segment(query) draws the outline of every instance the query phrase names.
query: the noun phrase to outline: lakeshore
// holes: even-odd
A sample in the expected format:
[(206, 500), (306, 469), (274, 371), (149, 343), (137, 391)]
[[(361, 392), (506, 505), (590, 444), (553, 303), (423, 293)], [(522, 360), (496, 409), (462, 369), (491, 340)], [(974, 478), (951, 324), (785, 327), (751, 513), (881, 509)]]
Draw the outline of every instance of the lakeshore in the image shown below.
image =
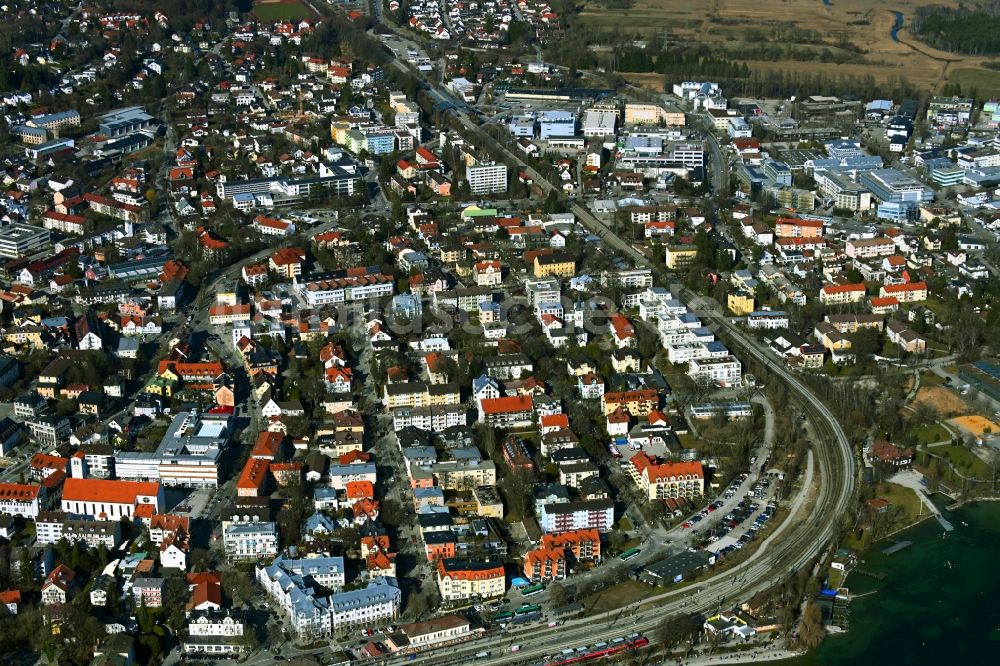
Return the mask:
[(864, 569), (885, 576), (882, 580), (852, 575), (848, 582), (854, 599), (851, 604), (851, 629), (847, 633), (828, 637), (818, 649), (785, 663), (800, 665), (858, 665), (876, 663), (933, 663), (939, 661), (959, 661), (967, 665), (995, 663), (989, 647), (1000, 642), (1000, 613), (995, 602), (1000, 590), (1000, 578), (992, 574), (996, 543), (1000, 543), (1000, 502), (977, 502), (944, 511), (955, 528), (953, 532), (945, 532), (938, 522), (925, 520), (899, 534), (899, 538), (912, 542), (911, 546), (893, 553), (885, 553), (885, 541), (873, 546), (862, 556)]

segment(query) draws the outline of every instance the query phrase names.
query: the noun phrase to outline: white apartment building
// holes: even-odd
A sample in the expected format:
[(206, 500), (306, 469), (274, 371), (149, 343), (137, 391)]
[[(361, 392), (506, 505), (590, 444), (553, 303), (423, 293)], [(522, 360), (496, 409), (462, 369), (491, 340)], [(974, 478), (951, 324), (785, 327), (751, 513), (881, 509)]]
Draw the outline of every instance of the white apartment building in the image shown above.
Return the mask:
[(687, 363), (693, 360), (723, 358), (729, 355), (728, 349), (721, 343), (713, 341), (712, 342), (693, 341), (667, 345), (668, 359), (671, 363), (678, 364)]
[(290, 558), (280, 554), (271, 564), (268, 575), (263, 577), (258, 576), (262, 585), (267, 592), (273, 596), (282, 593), (285, 577), (279, 575), (278, 569), (289, 576), (309, 577), (315, 582), (329, 590), (338, 591), (345, 585), (346, 581), (344, 558), (340, 556), (330, 556), (299, 558)]
[(42, 512), (36, 520), (36, 543), (44, 545), (57, 543), (64, 538), (70, 543), (81, 542), (92, 548), (96, 548), (103, 544), (110, 552), (119, 546), (121, 540), (121, 527), (118, 521), (103, 521), (80, 519), (73, 519), (61, 512)]
[(540, 526), (545, 534), (587, 529), (595, 529), (602, 533), (610, 531), (614, 522), (614, 502), (609, 499), (597, 499), (585, 501), (543, 504), (540, 516)]
[[(340, 629), (393, 619), (398, 616), (401, 599), (400, 590), (390, 580), (380, 577), (373, 579), (366, 588), (337, 593), (321, 597), (311, 583), (312, 579), (299, 568), (286, 569), (285, 565), (296, 561), (280, 559), (268, 567), (258, 567), (256, 577), (271, 597), (289, 617), (291, 626), (300, 638), (314, 638), (325, 637)], [(324, 576), (331, 574), (341, 587), (343, 583), (335, 564), (324, 566), (326, 572), (319, 572)], [(327, 561), (339, 560), (339, 572), (343, 571), (343, 558), (318, 558)]]
[(223, 534), (225, 552), (229, 561), (251, 561), (274, 557), (278, 551), (278, 532), (275, 522), (246, 522), (244, 523), (232, 523), (227, 526)]
[(886, 237), (876, 237), (878, 238), (860, 239), (854, 239), (848, 240), (845, 244), (845, 254), (849, 257), (859, 259), (867, 259), (892, 255), (897, 252), (897, 246), (892, 240)]
[(395, 284), (393, 279), (380, 273), (355, 277), (334, 277), (313, 279), (307, 282), (299, 283), (297, 279), (293, 280), (294, 287), (310, 306), (314, 306), (333, 303), (341, 303), (378, 298), (384, 296), (388, 296), (394, 293)]
[(729, 355), (717, 358), (694, 359), (689, 362), (687, 375), (697, 382), (707, 380), (720, 387), (727, 387), (738, 386), (741, 381), (741, 362), (733, 356)]
[(396, 619), (399, 613), (401, 600), (401, 590), (387, 578), (379, 577), (370, 582), (365, 588), (338, 593), (328, 597), (333, 629), (337, 631), (347, 628), (371, 624)]
[(189, 616), (186, 634), (181, 639), (184, 654), (200, 654), (220, 657), (239, 654), (249, 649), (243, 638), (245, 630), (245, 621), (241, 612), (230, 610), (203, 610), (194, 612)]
[(775, 311), (760, 311), (752, 312), (747, 316), (746, 323), (747, 328), (754, 330), (766, 330), (783, 329), (789, 327), (789, 317), (786, 312), (774, 310)]
[(440, 406), (412, 407), (400, 407), (392, 410), (393, 424), (393, 429), (397, 432), (409, 426), (416, 428), (420, 430), (439, 432), (453, 426), (467, 426), (467, 409), (461, 405), (442, 405)]
[(0, 514), (25, 517), (33, 519), (37, 518), (40, 508), (39, 498), (43, 487), (34, 485), (7, 483), (0, 483)]
[(348, 483), (355, 482), (366, 481), (374, 484), (377, 479), (375, 463), (359, 463), (361, 464), (333, 465), (328, 469), (329, 483), (330, 487), (340, 490), (345, 490)]
[(481, 165), (466, 168), (466, 175), (470, 190), (474, 194), (486, 194), (507, 192), (508, 175), (506, 165), (499, 164)]

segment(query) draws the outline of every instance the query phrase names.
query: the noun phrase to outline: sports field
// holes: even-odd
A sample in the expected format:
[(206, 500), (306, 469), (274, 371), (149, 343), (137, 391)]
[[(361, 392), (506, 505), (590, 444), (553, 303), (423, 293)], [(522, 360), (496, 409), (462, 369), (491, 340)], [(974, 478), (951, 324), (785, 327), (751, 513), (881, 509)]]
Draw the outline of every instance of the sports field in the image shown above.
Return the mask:
[[(890, 5), (863, 0), (831, 0), (828, 5), (821, 0), (710, 0), (701, 4), (685, 0), (634, 0), (630, 9), (610, 9), (599, 0), (587, 0), (577, 19), (596, 29), (618, 28), (626, 38), (631, 35), (648, 40), (669, 34), (677, 44), (691, 43), (718, 44), (743, 57), (753, 69), (767, 71), (806, 71), (830, 74), (869, 74), (884, 82), (893, 77), (904, 77), (915, 84), (935, 90), (948, 82), (958, 82), (964, 86), (974, 84), (982, 91), (1000, 91), (1000, 73), (982, 68), (980, 64), (989, 57), (967, 56), (940, 51), (921, 43), (907, 31), (907, 16), (913, 16), (914, 8), (926, 5), (958, 5), (957, 0), (901, 0)], [(762, 45), (805, 51), (823, 49), (844, 63), (790, 57), (776, 60), (759, 58)], [(891, 32), (896, 20), (893, 10), (903, 13), (903, 26), (894, 40)]]
[(977, 415), (968, 415), (951, 419), (951, 423), (968, 432), (977, 437), (981, 437), (985, 434), (996, 434), (1000, 433), (1000, 426), (984, 417)]
[(305, 4), (297, 0), (265, 0), (254, 5), (253, 12), (259, 20), (271, 22), (285, 20), (299, 20), (316, 18), (316, 14)]

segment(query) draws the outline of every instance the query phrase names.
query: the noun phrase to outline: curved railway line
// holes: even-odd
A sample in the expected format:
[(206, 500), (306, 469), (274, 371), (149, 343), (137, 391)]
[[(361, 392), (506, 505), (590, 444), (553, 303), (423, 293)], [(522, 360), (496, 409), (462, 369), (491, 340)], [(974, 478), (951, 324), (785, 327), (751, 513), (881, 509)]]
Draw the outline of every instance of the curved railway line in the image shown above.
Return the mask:
[[(831, 411), (784, 365), (773, 361), (762, 347), (716, 310), (695, 313), (710, 324), (739, 358), (751, 358), (768, 370), (772, 378), (785, 384), (790, 395), (810, 422), (815, 440), (809, 452), (816, 466), (816, 494), (800, 507), (799, 515), (791, 515), (744, 561), (697, 583), (697, 593), (692, 593), (692, 585), (659, 594), (615, 610), (583, 618), (569, 620), (555, 628), (539, 625), (512, 629), (507, 632), (415, 655), (390, 659), (387, 663), (444, 666), (473, 663), (504, 664), (536, 663), (548, 655), (629, 632), (652, 632), (662, 625), (664, 616), (695, 612), (703, 613), (717, 610), (722, 605), (749, 598), (780, 583), (822, 553), (837, 531), (838, 519), (849, 510), (855, 493), (856, 467), (850, 440)], [(635, 264), (650, 268), (660, 280), (669, 283), (671, 276), (603, 224), (585, 207), (576, 202), (570, 206), (578, 221), (610, 246), (630, 258)], [(509, 163), (527, 172), (546, 193), (556, 187), (478, 126), (461, 106), (450, 110), (471, 136), (479, 139)], [(700, 299), (689, 290), (680, 287), (678, 295), (691, 307)], [(447, 98), (448, 93), (437, 89), (439, 84), (422, 77), (426, 87)], [(489, 649), (489, 659), (476, 660), (475, 655)], [(512, 644), (522, 645), (516, 653), (508, 651)], [(396, 61), (394, 65), (413, 74), (405, 65)], [(640, 610), (659, 602), (655, 609)], [(813, 492), (811, 488), (803, 487), (802, 492)]]

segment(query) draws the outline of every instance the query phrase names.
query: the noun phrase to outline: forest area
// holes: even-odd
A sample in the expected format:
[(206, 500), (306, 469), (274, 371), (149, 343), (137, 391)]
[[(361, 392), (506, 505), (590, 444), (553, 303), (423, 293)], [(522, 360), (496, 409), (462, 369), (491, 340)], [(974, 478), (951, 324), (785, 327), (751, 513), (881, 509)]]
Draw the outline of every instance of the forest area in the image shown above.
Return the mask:
[(926, 43), (936, 48), (957, 53), (976, 55), (991, 55), (1000, 54), (1000, 33), (997, 29), (997, 21), (1000, 16), (1000, 1), (994, 0), (969, 7), (965, 6), (954, 7), (930, 6), (918, 8), (913, 21), (913, 31)]

